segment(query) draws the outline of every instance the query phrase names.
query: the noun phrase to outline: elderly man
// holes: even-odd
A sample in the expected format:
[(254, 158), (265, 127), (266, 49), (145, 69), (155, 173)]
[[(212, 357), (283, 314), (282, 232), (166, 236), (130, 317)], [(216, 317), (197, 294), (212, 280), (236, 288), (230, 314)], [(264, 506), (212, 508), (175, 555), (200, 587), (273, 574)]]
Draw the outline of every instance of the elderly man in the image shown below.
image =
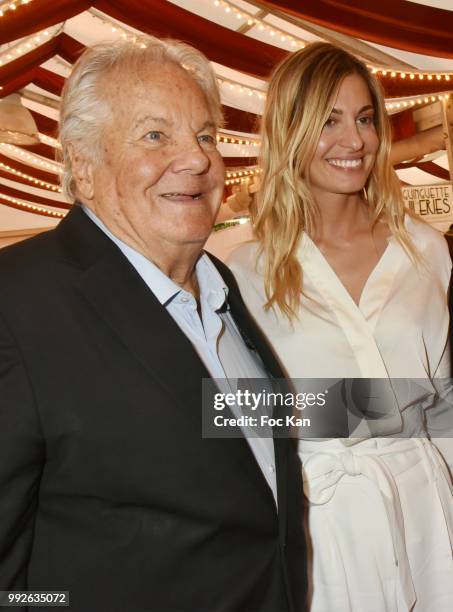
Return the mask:
[(217, 214), (223, 188), (223, 164), (216, 147), (216, 128), (221, 118), (218, 94), (209, 64), (201, 54), (184, 44), (147, 38), (134, 43), (102, 44), (87, 51), (77, 62), (63, 92), (60, 135), (64, 166), (63, 188), (77, 203), (55, 230), (0, 252), (1, 303), (0, 314), (0, 590), (70, 591), (70, 609), (79, 612), (285, 612), (303, 610), (305, 570), (300, 469), (288, 440), (203, 439), (201, 435), (201, 378), (281, 376), (280, 369), (245, 309), (234, 280), (222, 264), (201, 251)]

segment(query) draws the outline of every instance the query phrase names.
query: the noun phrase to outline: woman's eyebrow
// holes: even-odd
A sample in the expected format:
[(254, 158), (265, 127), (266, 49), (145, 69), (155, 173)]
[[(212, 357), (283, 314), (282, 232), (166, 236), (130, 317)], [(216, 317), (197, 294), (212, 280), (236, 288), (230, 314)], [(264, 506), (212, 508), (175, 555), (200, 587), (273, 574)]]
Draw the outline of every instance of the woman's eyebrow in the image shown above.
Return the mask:
[[(358, 114), (359, 114), (367, 110), (374, 110), (374, 109), (373, 105), (366, 105), (359, 109)], [(331, 113), (340, 114), (340, 115), (343, 114), (343, 111), (339, 109), (333, 108), (331, 112)]]

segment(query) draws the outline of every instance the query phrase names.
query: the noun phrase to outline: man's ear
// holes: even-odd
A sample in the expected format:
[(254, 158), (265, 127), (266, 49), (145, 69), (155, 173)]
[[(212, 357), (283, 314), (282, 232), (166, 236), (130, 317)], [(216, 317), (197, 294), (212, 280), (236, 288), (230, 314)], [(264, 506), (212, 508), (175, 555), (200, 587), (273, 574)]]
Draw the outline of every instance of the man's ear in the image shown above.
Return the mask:
[(76, 192), (80, 195), (81, 199), (91, 201), (94, 196), (94, 165), (93, 161), (83, 154), (70, 143), (68, 147), (69, 156), (71, 161), (72, 173), (73, 178), (76, 188)]

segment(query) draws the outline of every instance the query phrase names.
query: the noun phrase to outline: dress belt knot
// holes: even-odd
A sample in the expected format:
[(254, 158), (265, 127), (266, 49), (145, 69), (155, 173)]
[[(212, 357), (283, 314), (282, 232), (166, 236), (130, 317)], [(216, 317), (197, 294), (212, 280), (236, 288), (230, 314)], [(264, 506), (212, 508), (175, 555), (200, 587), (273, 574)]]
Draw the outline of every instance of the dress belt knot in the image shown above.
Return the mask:
[[(310, 453), (303, 458), (303, 470), (304, 492), (311, 505), (320, 505), (328, 503), (333, 497), (337, 488), (343, 477), (362, 475), (371, 480), (378, 489), (385, 508), (389, 530), (392, 538), (395, 569), (398, 576), (396, 591), (396, 611), (405, 611), (411, 608), (416, 599), (405, 543), (403, 515), (397, 485), (393, 475), (382, 457), (377, 454), (358, 454), (349, 450), (336, 453), (320, 452)], [(414, 441), (408, 440), (408, 444), (415, 447)]]
[(304, 460), (303, 464), (304, 482), (304, 491), (311, 504), (317, 505), (327, 503), (331, 499), (335, 492), (337, 486), (341, 479), (345, 475), (356, 476), (361, 474), (359, 457), (355, 456), (350, 450), (339, 453), (334, 453), (318, 452), (310, 454), (308, 458)]

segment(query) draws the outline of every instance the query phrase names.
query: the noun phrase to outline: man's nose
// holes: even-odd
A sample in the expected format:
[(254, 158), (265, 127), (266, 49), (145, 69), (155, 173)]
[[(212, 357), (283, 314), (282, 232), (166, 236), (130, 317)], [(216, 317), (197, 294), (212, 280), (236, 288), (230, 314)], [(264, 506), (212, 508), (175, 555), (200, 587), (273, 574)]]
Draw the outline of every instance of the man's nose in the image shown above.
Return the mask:
[(180, 143), (173, 164), (173, 170), (176, 172), (186, 172), (192, 174), (200, 174), (204, 173), (209, 169), (210, 163), (210, 158), (203, 149), (198, 140), (192, 140), (192, 139)]

